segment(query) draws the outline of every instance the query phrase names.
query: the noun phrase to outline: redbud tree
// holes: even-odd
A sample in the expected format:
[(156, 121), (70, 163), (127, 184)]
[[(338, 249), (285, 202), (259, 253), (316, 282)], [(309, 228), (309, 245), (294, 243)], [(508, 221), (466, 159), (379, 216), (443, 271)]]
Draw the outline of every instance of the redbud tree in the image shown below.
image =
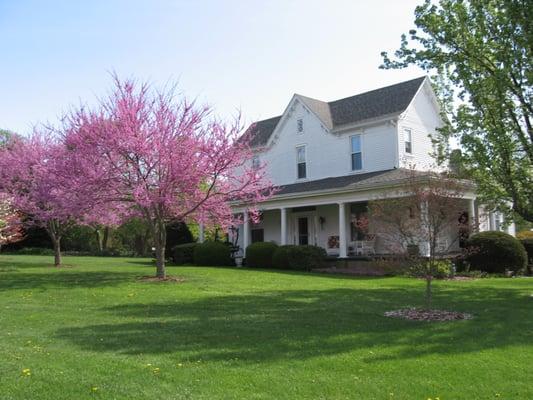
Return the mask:
[(85, 184), (98, 199), (121, 204), (124, 213), (141, 217), (150, 229), (154, 239), (157, 277), (164, 279), (166, 275), (165, 265), (166, 225), (177, 221), (188, 222), (195, 221), (203, 224), (228, 228), (238, 222), (231, 208), (231, 202), (244, 202), (252, 208), (259, 202), (269, 197), (271, 190), (263, 169), (253, 169), (249, 163), (252, 153), (247, 140), (237, 140), (243, 131), (238, 119), (229, 124), (213, 117), (209, 107), (202, 107), (178, 94), (174, 86), (158, 90), (147, 84), (131, 80), (121, 80), (115, 77), (113, 90), (106, 97), (99, 99), (96, 106), (90, 109), (82, 107), (71, 112), (65, 123), (64, 144), (87, 179)]

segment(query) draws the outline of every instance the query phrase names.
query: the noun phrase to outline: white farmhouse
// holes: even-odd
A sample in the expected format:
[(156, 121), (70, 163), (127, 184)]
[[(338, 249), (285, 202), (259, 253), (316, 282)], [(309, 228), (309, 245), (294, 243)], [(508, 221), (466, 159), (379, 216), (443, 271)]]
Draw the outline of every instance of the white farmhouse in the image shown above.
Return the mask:
[[(354, 217), (365, 214), (367, 202), (379, 198), (408, 179), (412, 168), (425, 171), (433, 164), (431, 135), (435, 135), (441, 123), (437, 102), (428, 77), (422, 77), (331, 102), (326, 102), (295, 94), (282, 115), (257, 122), (245, 133), (251, 135), (255, 155), (251, 165), (265, 163), (269, 177), (278, 190), (272, 198), (260, 205), (262, 216), (260, 223), (253, 224), (247, 216), (245, 205), (234, 205), (235, 212), (244, 214), (244, 223), (238, 229), (238, 243), (241, 249), (255, 241), (271, 241), (281, 244), (309, 244), (321, 246), (332, 256), (343, 258), (360, 254), (383, 254), (391, 252), (380, 238), (379, 224), (373, 224), (372, 215), (367, 215), (369, 222), (367, 237), (363, 237), (353, 224)], [(501, 216), (495, 213), (485, 213), (477, 201), (473, 188), (464, 192), (463, 200), (466, 218), (476, 218), (480, 230), (506, 229), (513, 234), (515, 227), (511, 224), (505, 228)], [(458, 232), (451, 232), (449, 238), (442, 238), (443, 242), (454, 243)]]

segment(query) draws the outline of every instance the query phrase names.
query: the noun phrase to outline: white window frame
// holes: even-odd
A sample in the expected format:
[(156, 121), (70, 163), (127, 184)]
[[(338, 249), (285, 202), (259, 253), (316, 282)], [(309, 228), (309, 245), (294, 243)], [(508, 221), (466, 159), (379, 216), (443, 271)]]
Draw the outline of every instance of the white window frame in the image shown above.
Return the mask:
[[(404, 135), (404, 152), (407, 154), (412, 155), (413, 153), (413, 133), (411, 128), (405, 128), (403, 129)], [(409, 152), (407, 149), (407, 144), (409, 144)], [(409, 140), (406, 139), (409, 138)]]
[[(358, 172), (363, 171), (364, 167), (363, 160), (363, 135), (361, 134), (354, 134), (356, 135), (351, 135), (349, 139), (350, 159), (350, 170), (353, 172)], [(354, 154), (360, 154), (361, 156), (361, 168), (359, 169), (354, 169), (354, 167), (353, 158)], [(360, 138), (359, 139), (359, 152), (353, 152), (353, 139), (356, 137)]]
[[(307, 179), (308, 175), (307, 162), (307, 152), (306, 145), (300, 145), (296, 146), (296, 176), (297, 180), (302, 180)], [(300, 178), (299, 173), (299, 165), (304, 163), (305, 167), (305, 176)], [(304, 161), (302, 162), (299, 161), (299, 150), (303, 148)]]

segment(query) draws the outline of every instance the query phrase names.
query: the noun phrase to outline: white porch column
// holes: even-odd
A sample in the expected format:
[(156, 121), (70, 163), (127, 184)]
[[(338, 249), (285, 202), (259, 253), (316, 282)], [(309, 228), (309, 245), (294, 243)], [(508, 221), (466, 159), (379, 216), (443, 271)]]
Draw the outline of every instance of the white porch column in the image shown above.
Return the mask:
[(476, 214), (475, 199), (470, 199), (469, 202), (469, 215), (468, 213), (469, 220), (469, 224), (472, 232), (473, 231), (474, 232), (478, 230), (478, 224), (476, 216)]
[(345, 203), (338, 203), (339, 207), (339, 258), (347, 258), (347, 249), (346, 226)]
[(281, 245), (286, 245), (287, 243), (287, 212), (286, 208), (281, 208), (281, 236), (280, 241)]
[(250, 242), (250, 227), (248, 211), (246, 209), (243, 213), (243, 255), (245, 258), (246, 254), (246, 249)]
[(496, 230), (496, 215), (495, 211), (491, 211), (489, 214), (489, 230), (494, 231)]
[(204, 228), (204, 226), (201, 222), (199, 225), (199, 234), (198, 241), (199, 243), (203, 243), (205, 239)]

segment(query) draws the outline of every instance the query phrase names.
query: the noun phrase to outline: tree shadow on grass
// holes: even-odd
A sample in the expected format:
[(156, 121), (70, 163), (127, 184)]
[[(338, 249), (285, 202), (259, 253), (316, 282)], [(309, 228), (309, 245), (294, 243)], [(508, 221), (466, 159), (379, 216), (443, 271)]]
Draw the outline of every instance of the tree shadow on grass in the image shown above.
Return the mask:
[(7, 271), (0, 274), (0, 292), (15, 289), (39, 289), (62, 288), (91, 288), (113, 286), (135, 279), (138, 275), (133, 273), (109, 272), (100, 272), (96, 271), (85, 272), (81, 272), (64, 269), (59, 269), (52, 272), (42, 273), (19, 273), (15, 271)]
[(431, 354), (457, 354), (532, 342), (527, 333), (533, 328), (530, 316), (531, 300), (520, 290), (485, 288), (456, 288), (439, 293), (436, 307), (474, 313), (475, 318), (471, 320), (435, 323), (407, 321), (384, 317), (383, 312), (406, 306), (420, 304), (421, 290), (398, 287), (358, 290), (354, 289), (274, 291), (251, 295), (239, 295), (211, 297), (183, 302), (121, 305), (102, 309), (103, 313), (116, 315), (119, 320), (113, 324), (102, 324), (60, 329), (57, 333), (58, 338), (71, 342), (86, 350), (132, 354), (178, 353), (182, 360), (224, 361), (237, 359), (241, 362), (260, 362), (284, 359), (298, 360), (364, 350), (354, 355), (364, 362), (373, 362), (386, 359), (413, 358)]

